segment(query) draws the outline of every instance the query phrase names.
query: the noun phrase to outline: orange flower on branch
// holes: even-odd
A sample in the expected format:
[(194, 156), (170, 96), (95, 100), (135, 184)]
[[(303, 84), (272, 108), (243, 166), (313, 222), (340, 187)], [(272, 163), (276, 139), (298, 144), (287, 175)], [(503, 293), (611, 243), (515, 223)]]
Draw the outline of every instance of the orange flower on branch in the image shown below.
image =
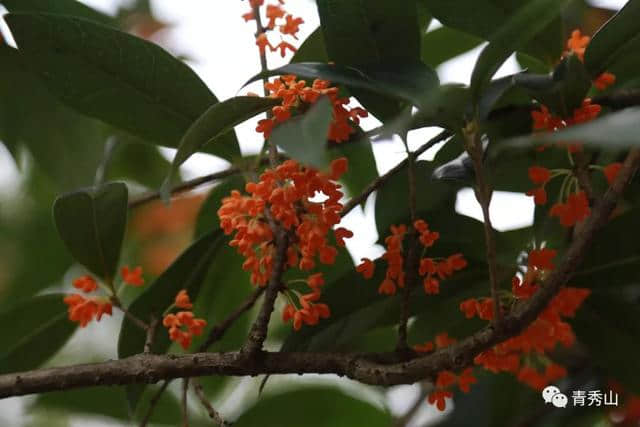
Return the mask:
[[(198, 336), (202, 334), (207, 323), (205, 319), (200, 319), (195, 317), (192, 311), (180, 311), (174, 314), (170, 313), (165, 315), (162, 322), (168, 330), (170, 340), (179, 343), (186, 351), (191, 344), (193, 336)], [(175, 297), (175, 306), (179, 308), (190, 308), (193, 307), (185, 290), (181, 290)]]
[(98, 288), (98, 284), (90, 275), (85, 275), (77, 278), (73, 281), (73, 286), (78, 289), (86, 293), (90, 293), (94, 291)]
[(144, 280), (142, 277), (142, 268), (140, 265), (132, 270), (130, 270), (128, 266), (124, 266), (121, 270), (121, 275), (125, 284), (138, 287), (144, 285)]
[(79, 323), (80, 327), (84, 327), (95, 318), (99, 322), (104, 314), (111, 315), (112, 313), (112, 305), (108, 299), (104, 297), (86, 298), (79, 294), (72, 294), (65, 297), (63, 301), (68, 305), (68, 314), (69, 320)]

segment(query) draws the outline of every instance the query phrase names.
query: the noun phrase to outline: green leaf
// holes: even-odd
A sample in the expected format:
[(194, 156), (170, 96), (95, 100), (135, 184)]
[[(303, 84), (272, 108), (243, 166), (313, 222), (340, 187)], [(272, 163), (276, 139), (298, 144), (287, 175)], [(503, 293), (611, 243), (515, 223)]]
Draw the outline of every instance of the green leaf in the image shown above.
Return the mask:
[(193, 123), (182, 138), (177, 152), (175, 156), (168, 176), (163, 185), (163, 193), (167, 196), (173, 178), (179, 167), (192, 155), (206, 145), (225, 143), (223, 136), (233, 129), (237, 125), (281, 103), (276, 99), (246, 96), (241, 97), (235, 97), (213, 105)]
[(70, 252), (78, 262), (108, 283), (114, 279), (119, 258), (127, 220), (128, 198), (128, 193), (126, 185), (122, 183), (110, 183), (100, 187), (88, 189), (60, 196), (54, 203), (53, 212), (54, 218), (58, 232)]
[(358, 88), (410, 102), (419, 107), (429, 101), (431, 92), (437, 88), (439, 81), (435, 71), (421, 63), (416, 62), (411, 64), (397, 64), (392, 67), (388, 65), (355, 68), (355, 67), (326, 64), (320, 63), (303, 63), (291, 64), (261, 73), (251, 78), (246, 84), (274, 75), (294, 74), (303, 78), (319, 78), (328, 80), (334, 84), (344, 84), (351, 88)]
[(371, 142), (359, 127), (350, 140), (339, 143), (330, 143), (328, 153), (332, 160), (342, 157), (347, 157), (349, 169), (341, 178), (350, 196), (358, 196), (378, 175), (377, 168)]
[[(368, 427), (388, 427), (392, 425), (392, 418), (390, 414), (368, 403), (350, 396), (333, 387), (309, 386), (295, 389), (275, 395), (262, 397), (256, 404), (244, 412), (237, 421), (232, 424), (236, 427), (251, 427), (255, 426), (268, 427), (299, 427), (302, 423), (306, 427), (351, 427), (365, 423)], [(322, 415), (309, 416), (317, 412), (319, 402), (322, 402)]]
[[(433, 16), (446, 26), (480, 37), (486, 40), (492, 40), (492, 36), (523, 8), (532, 3), (532, 0), (514, 2), (510, 0), (460, 0), (456, 2), (456, 7), (452, 7), (449, 0), (425, 0)], [(539, 32), (531, 41), (522, 44), (522, 50), (550, 64), (554, 63), (560, 57), (563, 47), (563, 39), (562, 24), (560, 18), (546, 24), (544, 30)], [(538, 21), (543, 15), (533, 17), (531, 22), (527, 22), (522, 28), (527, 28)]]
[(621, 287), (640, 283), (640, 240), (632, 238), (619, 238), (640, 226), (640, 217), (637, 209), (632, 209), (622, 215), (612, 219), (595, 235), (594, 239), (587, 252), (579, 270), (572, 276), (571, 283), (583, 287), (596, 288), (600, 291), (612, 290)]
[(470, 95), (468, 86), (460, 84), (446, 84), (442, 85), (432, 92), (431, 96), (420, 105), (420, 110), (412, 117), (411, 129), (433, 126), (438, 126), (443, 127), (455, 132), (462, 128), (465, 120), (470, 114), (471, 110), (470, 105)]
[(316, 62), (328, 62), (329, 59), (327, 54), (321, 27), (318, 27), (315, 31), (310, 34), (300, 46), (292, 58), (290, 62), (293, 63)]
[[(191, 69), (158, 46), (144, 40), (105, 26), (82, 19), (50, 14), (8, 14), (5, 18), (18, 45), (22, 56), (31, 68), (38, 73), (54, 96), (83, 114), (97, 118), (151, 142), (175, 148), (186, 130), (210, 105), (217, 103), (217, 99)], [(238, 155), (239, 150), (235, 134), (230, 134), (210, 152), (229, 160)]]
[(491, 78), (508, 57), (515, 51), (520, 48), (548, 25), (562, 10), (570, 0), (531, 0), (522, 7), (493, 33), (489, 39), (489, 43), (482, 51), (477, 61), (472, 74), (471, 83), (472, 99), (477, 100), (488, 84)]
[[(330, 60), (339, 65), (360, 67), (366, 65), (396, 64), (400, 65), (417, 63), (420, 56), (420, 49), (421, 23), (418, 17), (416, 0), (400, 0), (393, 2), (385, 0), (370, 0), (365, 3), (359, 0), (319, 0), (317, 4), (326, 48)], [(397, 100), (362, 91), (357, 88), (349, 88), (352, 92), (365, 107), (377, 117), (384, 119), (393, 117), (403, 106)]]
[(329, 163), (328, 155), (326, 150), (329, 127), (333, 119), (331, 102), (328, 97), (324, 96), (301, 116), (296, 117), (276, 126), (270, 137), (271, 141), (285, 150), (290, 156), (303, 163), (312, 165), (320, 169), (325, 169)]
[(426, 64), (434, 68), (447, 61), (476, 47), (482, 43), (483, 39), (453, 28), (444, 26), (428, 32), (422, 36), (421, 58)]
[(33, 297), (20, 303), (13, 304), (11, 308), (0, 311), (0, 335), (3, 341), (3, 345), (0, 351), (0, 374), (24, 371), (36, 368), (46, 361), (64, 345), (76, 329), (77, 325), (67, 319), (67, 306), (63, 303), (64, 294), (51, 294), (42, 296)]
[[(587, 146), (593, 146), (605, 149), (614, 149), (625, 147), (637, 146), (640, 142), (637, 136), (640, 131), (640, 108), (635, 107), (608, 114), (590, 122), (566, 128), (553, 133), (540, 132), (513, 138), (500, 143), (497, 148), (503, 149), (510, 147), (528, 147), (532, 144), (539, 144), (555, 142), (578, 142)], [(495, 150), (496, 154), (500, 150)]]
[(54, 181), (58, 192), (68, 191), (93, 184), (95, 172), (102, 156), (104, 144), (108, 136), (108, 127), (98, 121), (78, 114), (57, 101), (48, 91), (37, 76), (32, 73), (23, 65), (18, 51), (4, 44), (0, 46), (0, 138), (14, 155), (18, 154), (20, 147), (26, 147), (32, 156), (38, 170)]
[(159, 152), (158, 147), (143, 143), (130, 142), (123, 138), (125, 140), (117, 140), (117, 145), (113, 151), (111, 159), (108, 163), (106, 176), (108, 180), (131, 180), (148, 188), (157, 188), (166, 175), (166, 171), (172, 164)]
[(0, 2), (8, 11), (13, 13), (20, 12), (34, 12), (55, 14), (64, 15), (87, 19), (93, 21), (106, 25), (117, 27), (118, 23), (115, 19), (86, 5), (75, 0), (0, 0)]
[[(597, 365), (610, 375), (627, 387), (634, 393), (640, 392), (640, 372), (635, 364), (629, 360), (629, 355), (640, 351), (640, 328), (637, 322), (640, 311), (637, 304), (608, 296), (602, 293), (597, 293), (588, 298), (578, 312), (576, 318), (571, 322), (580, 343), (584, 345)], [(619, 349), (619, 351), (612, 351), (612, 349)]]
[(585, 52), (585, 65), (593, 78), (605, 71), (616, 62), (628, 55), (637, 56), (637, 49), (640, 42), (640, 22), (637, 21), (640, 14), (640, 1), (636, 0), (629, 0), (621, 10), (612, 18), (594, 35)]
[[(148, 321), (152, 315), (159, 319), (164, 310), (174, 302), (175, 297), (180, 290), (186, 289), (192, 301), (196, 301), (201, 287), (216, 253), (222, 243), (221, 230), (214, 230), (197, 241), (192, 245), (161, 275), (128, 307), (129, 312), (144, 321)], [(122, 325), (118, 342), (118, 358), (123, 358), (140, 353), (146, 338), (146, 333), (125, 316)], [(151, 351), (160, 354), (166, 352), (171, 344), (166, 329), (160, 326), (156, 329), (154, 342)], [(133, 386), (128, 388), (127, 394), (130, 406), (135, 410), (144, 386)]]

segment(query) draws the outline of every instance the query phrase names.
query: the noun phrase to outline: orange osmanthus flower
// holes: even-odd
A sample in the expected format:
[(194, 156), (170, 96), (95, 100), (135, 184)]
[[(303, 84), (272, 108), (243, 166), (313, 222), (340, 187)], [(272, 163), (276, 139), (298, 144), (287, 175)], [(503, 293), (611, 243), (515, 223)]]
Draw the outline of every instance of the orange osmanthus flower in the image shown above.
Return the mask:
[(86, 293), (91, 293), (97, 289), (98, 285), (94, 278), (88, 275), (84, 275), (75, 279), (73, 282), (73, 286), (78, 289)]
[(125, 284), (138, 287), (144, 285), (144, 280), (142, 276), (143, 271), (141, 266), (137, 266), (132, 271), (128, 266), (124, 266), (121, 270), (121, 275)]
[(112, 313), (112, 305), (107, 298), (102, 297), (90, 298), (86, 298), (79, 294), (72, 294), (65, 297), (63, 301), (68, 305), (68, 314), (69, 320), (79, 323), (80, 327), (84, 327), (95, 318), (99, 322), (104, 314), (111, 315)]
[(612, 185), (616, 178), (619, 172), (623, 165), (619, 162), (615, 163), (613, 163), (608, 165), (603, 168), (603, 172), (607, 181), (610, 185)]
[(194, 306), (193, 305), (190, 300), (189, 296), (186, 290), (183, 289), (176, 295), (174, 305), (179, 308), (186, 309), (190, 309)]
[[(197, 336), (202, 335), (204, 328), (207, 324), (206, 320), (195, 317), (192, 311), (184, 311), (174, 313), (169, 313), (164, 316), (162, 323), (168, 330), (170, 340), (179, 343), (183, 349), (187, 350), (191, 344), (193, 336)], [(192, 305), (186, 290), (182, 290), (176, 295), (174, 305), (179, 308), (190, 309)]]
[(590, 213), (589, 203), (585, 191), (582, 191), (568, 195), (566, 203), (557, 203), (553, 205), (550, 211), (550, 216), (557, 216), (563, 226), (568, 227), (574, 226), (575, 224), (584, 220)]

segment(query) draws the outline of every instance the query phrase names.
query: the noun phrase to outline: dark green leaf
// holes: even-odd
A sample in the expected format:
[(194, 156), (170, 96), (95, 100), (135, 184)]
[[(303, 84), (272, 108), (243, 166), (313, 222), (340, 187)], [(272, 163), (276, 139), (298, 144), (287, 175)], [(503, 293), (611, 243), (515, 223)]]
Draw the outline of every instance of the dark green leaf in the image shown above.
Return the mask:
[[(5, 18), (28, 65), (40, 75), (52, 93), (62, 101), (83, 114), (95, 117), (144, 139), (158, 144), (175, 147), (189, 126), (211, 105), (218, 101), (215, 97), (191, 69), (156, 45), (114, 29), (81, 19), (57, 15), (37, 14), (9, 14)], [(211, 153), (230, 160), (240, 153), (234, 133), (229, 133), (224, 143), (219, 143)]]
[[(452, 7), (450, 0), (425, 0), (433, 16), (446, 26), (480, 37), (486, 40), (492, 40), (492, 36), (523, 8), (531, 4), (531, 0), (514, 2), (510, 0), (460, 0), (456, 2), (456, 7)], [(547, 63), (552, 64), (559, 58), (563, 48), (563, 37), (561, 20), (559, 19), (545, 25), (544, 30), (527, 43), (523, 43), (522, 49)], [(532, 20), (537, 22), (541, 16), (533, 16)], [(532, 22), (528, 22), (522, 28), (531, 27)]]
[(290, 62), (293, 63), (316, 62), (327, 62), (329, 61), (323, 37), (322, 28), (319, 27), (305, 39), (296, 52)]
[(330, 143), (328, 153), (332, 160), (337, 158), (344, 157), (348, 158), (349, 169), (341, 178), (350, 196), (357, 196), (378, 176), (376, 164), (371, 142), (364, 134), (362, 130), (358, 128), (356, 132), (349, 141), (334, 144)]
[[(162, 312), (174, 302), (175, 297), (180, 290), (185, 289), (193, 301), (196, 301), (199, 292), (215, 254), (222, 244), (221, 230), (214, 230), (197, 241), (184, 252), (180, 256), (171, 266), (148, 287), (145, 292), (132, 303), (127, 310), (144, 321), (148, 321), (152, 315), (160, 318)], [(124, 358), (141, 352), (147, 333), (125, 317), (121, 329), (118, 344), (118, 352), (119, 358)], [(156, 330), (152, 353), (165, 353), (171, 344), (165, 328), (160, 327)], [(136, 407), (144, 386), (128, 387), (128, 400), (132, 408)]]
[(640, 108), (629, 108), (624, 110), (608, 114), (588, 123), (574, 126), (552, 133), (536, 133), (513, 138), (500, 144), (501, 148), (514, 147), (527, 147), (533, 144), (556, 142), (571, 142), (576, 141), (588, 146), (595, 146), (605, 149), (613, 149), (623, 147), (637, 146), (640, 142), (637, 136), (640, 131)]
[(333, 119), (331, 102), (325, 95), (303, 115), (296, 117), (276, 126), (269, 139), (275, 144), (281, 147), (292, 157), (300, 162), (314, 166), (320, 169), (325, 169), (329, 162), (326, 144), (329, 127)]
[(305, 78), (319, 78), (328, 80), (335, 84), (343, 84), (353, 88), (358, 88), (400, 99), (410, 102), (419, 107), (427, 103), (430, 99), (431, 92), (438, 87), (438, 77), (432, 69), (420, 63), (396, 65), (392, 68), (388, 65), (356, 68), (348, 66), (343, 66), (318, 63), (298, 63), (291, 64), (261, 73), (251, 78), (246, 84), (269, 76), (278, 75), (293, 74)]
[(519, 9), (506, 21), (497, 27), (498, 28), (489, 39), (489, 44), (484, 48), (477, 61), (471, 77), (471, 88), (473, 100), (477, 100), (488, 84), (491, 78), (512, 53), (523, 46), (546, 27), (565, 7), (569, 0), (531, 0)]
[(456, 29), (444, 26), (428, 32), (422, 37), (421, 58), (428, 65), (435, 68), (441, 64), (476, 47), (482, 43), (483, 39)]
[(158, 147), (147, 144), (133, 142), (129, 142), (125, 137), (123, 140), (117, 139), (117, 145), (107, 166), (106, 174), (107, 180), (131, 180), (148, 188), (157, 188), (166, 175), (166, 171), (172, 164), (159, 152)]
[(210, 144), (222, 144), (226, 142), (223, 137), (237, 125), (281, 103), (276, 99), (247, 96), (241, 97), (235, 97), (213, 105), (193, 123), (182, 138), (177, 152), (174, 158), (171, 169), (162, 189), (164, 199), (168, 198), (168, 192), (173, 178), (179, 167), (193, 154)]
[(63, 303), (64, 294), (51, 294), (43, 296), (34, 297), (21, 303), (13, 304), (12, 307), (0, 312), (0, 335), (3, 341), (3, 345), (0, 351), (0, 374), (30, 370), (36, 368), (46, 361), (63, 346), (75, 330), (77, 325), (67, 319), (67, 306)]
[(627, 55), (637, 56), (637, 49), (640, 42), (640, 23), (637, 18), (640, 14), (640, 1), (636, 0), (629, 0), (621, 10), (612, 18), (594, 35), (585, 52), (585, 65), (593, 78), (605, 71), (613, 64)]
[(420, 105), (420, 109), (412, 119), (411, 129), (423, 127), (434, 126), (444, 127), (453, 131), (458, 131), (462, 127), (466, 117), (470, 116), (470, 92), (467, 86), (459, 84), (446, 84), (439, 87), (432, 92), (431, 96)]
[(57, 101), (48, 91), (37, 76), (32, 73), (23, 65), (18, 51), (4, 44), (0, 46), (0, 138), (15, 156), (19, 147), (26, 147), (32, 156), (37, 168), (54, 181), (58, 191), (68, 191), (92, 184), (108, 135), (108, 127), (99, 121), (82, 116)]
[[(629, 355), (640, 351), (640, 328), (637, 322), (640, 311), (637, 304), (610, 297), (601, 293), (590, 296), (579, 310), (575, 319), (571, 322), (578, 339), (588, 350), (591, 356), (603, 370), (627, 387), (634, 393), (640, 392), (640, 372), (637, 368), (636, 364), (629, 360)], [(619, 349), (619, 351), (612, 351), (612, 349)]]
[[(351, 427), (359, 425), (366, 425), (370, 427), (388, 427), (392, 425), (392, 418), (390, 414), (381, 410), (370, 404), (345, 394), (336, 388), (314, 386), (296, 389), (276, 395), (262, 397), (254, 406), (245, 411), (233, 425), (237, 427), (299, 427), (302, 423), (306, 427)], [(309, 416), (317, 411), (319, 402), (322, 402), (322, 415)]]
[(53, 210), (56, 226), (61, 237), (68, 249), (77, 261), (108, 283), (114, 279), (119, 258), (127, 220), (128, 198), (128, 193), (126, 185), (122, 183), (110, 183), (101, 187), (89, 189), (67, 194), (58, 198), (54, 204)]
[(64, 15), (82, 18), (97, 22), (106, 25), (117, 27), (118, 25), (115, 19), (88, 6), (75, 0), (0, 0), (0, 4), (4, 5), (7, 10), (12, 13), (21, 12), (34, 12), (55, 14)]

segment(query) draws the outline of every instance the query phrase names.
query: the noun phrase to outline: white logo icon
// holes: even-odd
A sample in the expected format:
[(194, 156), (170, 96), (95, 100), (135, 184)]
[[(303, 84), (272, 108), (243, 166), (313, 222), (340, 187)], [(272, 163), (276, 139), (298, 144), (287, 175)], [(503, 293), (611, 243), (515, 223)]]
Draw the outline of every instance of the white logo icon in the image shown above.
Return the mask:
[(547, 403), (551, 403), (557, 408), (565, 408), (568, 403), (568, 398), (565, 394), (561, 393), (559, 388), (555, 386), (551, 385), (546, 387), (542, 392), (542, 396), (546, 404)]
[(564, 408), (566, 407), (568, 403), (568, 399), (566, 395), (561, 393), (558, 393), (553, 396), (552, 400), (552, 404), (557, 408)]
[(547, 403), (551, 403), (552, 401), (553, 396), (560, 393), (560, 389), (556, 386), (550, 385), (545, 388), (542, 392), (542, 396), (546, 404)]

